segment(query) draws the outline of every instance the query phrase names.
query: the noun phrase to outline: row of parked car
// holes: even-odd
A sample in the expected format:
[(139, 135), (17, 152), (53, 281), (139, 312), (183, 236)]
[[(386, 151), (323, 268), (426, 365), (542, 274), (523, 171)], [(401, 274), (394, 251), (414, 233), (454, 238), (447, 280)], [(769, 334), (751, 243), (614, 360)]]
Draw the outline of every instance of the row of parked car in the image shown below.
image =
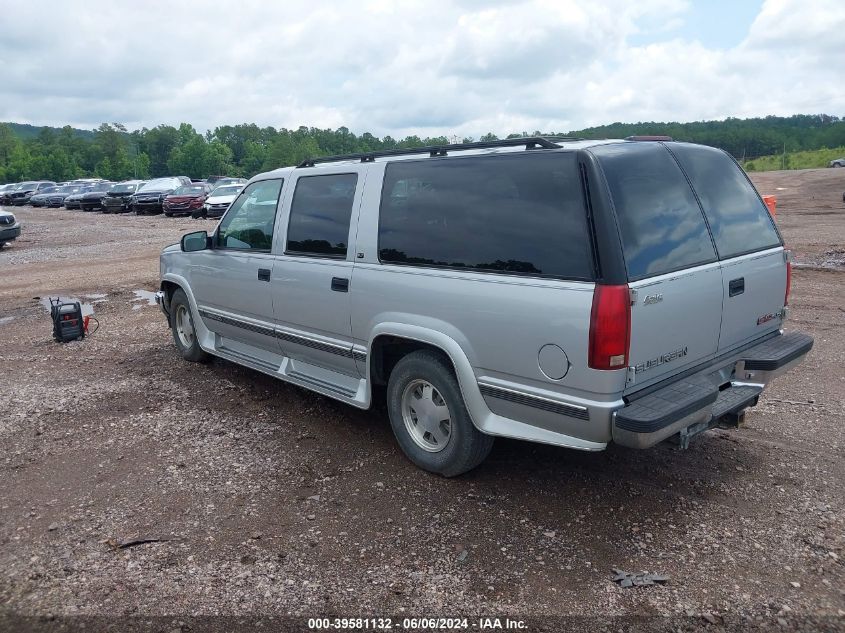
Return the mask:
[(194, 181), (184, 176), (155, 178), (149, 181), (129, 180), (117, 183), (98, 179), (85, 179), (59, 183), (48, 181), (30, 181), (0, 185), (0, 205), (20, 206), (29, 205), (37, 207), (77, 209), (107, 213), (134, 213), (144, 215), (163, 213), (167, 216), (190, 215), (195, 218), (206, 217), (221, 217), (246, 183), (246, 179), (215, 176), (203, 181)]

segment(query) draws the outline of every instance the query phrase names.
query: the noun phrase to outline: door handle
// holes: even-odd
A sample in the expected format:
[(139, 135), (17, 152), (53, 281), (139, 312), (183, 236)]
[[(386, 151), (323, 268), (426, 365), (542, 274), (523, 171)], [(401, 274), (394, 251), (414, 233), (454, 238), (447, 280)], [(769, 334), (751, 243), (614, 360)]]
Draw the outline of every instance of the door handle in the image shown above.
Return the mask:
[(734, 279), (729, 282), (729, 297), (731, 297), (744, 293), (744, 277), (742, 278)]
[(331, 290), (339, 292), (348, 292), (349, 288), (349, 279), (345, 278), (333, 277), (331, 283)]
[(258, 280), (270, 282), (271, 270), (269, 269), (259, 268), (257, 276), (258, 276)]

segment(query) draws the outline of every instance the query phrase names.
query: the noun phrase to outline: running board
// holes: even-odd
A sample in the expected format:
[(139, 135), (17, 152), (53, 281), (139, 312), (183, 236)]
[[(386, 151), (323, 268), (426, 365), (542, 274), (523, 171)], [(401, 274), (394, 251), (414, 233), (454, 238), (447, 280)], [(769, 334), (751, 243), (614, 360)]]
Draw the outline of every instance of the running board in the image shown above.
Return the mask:
[[(340, 373), (335, 371), (283, 355), (269, 352), (238, 341), (218, 337), (218, 345), (210, 352), (224, 359), (266, 374), (289, 383), (341, 401), (356, 407), (367, 409), (370, 404), (370, 396), (365, 379)], [(266, 357), (261, 359), (260, 354)]]

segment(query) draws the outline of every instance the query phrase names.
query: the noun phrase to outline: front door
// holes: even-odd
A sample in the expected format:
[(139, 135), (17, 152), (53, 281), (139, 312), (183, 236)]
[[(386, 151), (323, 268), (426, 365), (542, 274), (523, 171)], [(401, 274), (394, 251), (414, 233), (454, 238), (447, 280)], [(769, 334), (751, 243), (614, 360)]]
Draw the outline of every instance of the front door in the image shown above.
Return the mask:
[(212, 249), (191, 253), (190, 280), (200, 317), (207, 328), (219, 336), (216, 345), (225, 347), (229, 344), (230, 350), (249, 354), (249, 349), (232, 343), (238, 343), (276, 353), (278, 346), (273, 330), (273, 307), (270, 286), (274, 263), (271, 249), (277, 207), (283, 182), (280, 178), (253, 182), (243, 190), (221, 221), (212, 240)]
[(320, 175), (301, 174), (291, 184), (294, 188), (287, 211), (287, 232), (282, 246), (283, 254), (276, 258), (271, 285), (277, 336), (283, 352), (293, 359), (349, 376), (359, 376), (352, 352), (350, 293), (353, 289), (354, 233), (365, 173), (362, 167), (335, 168), (328, 174), (323, 167)]

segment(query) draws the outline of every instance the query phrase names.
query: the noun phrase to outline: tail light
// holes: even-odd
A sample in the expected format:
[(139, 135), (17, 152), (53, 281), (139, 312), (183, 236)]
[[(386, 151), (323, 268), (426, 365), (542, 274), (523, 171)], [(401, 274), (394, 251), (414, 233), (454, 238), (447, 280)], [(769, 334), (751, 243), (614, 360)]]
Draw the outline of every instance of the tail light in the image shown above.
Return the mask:
[(791, 289), (792, 266), (790, 257), (786, 262), (786, 283), (784, 301), (784, 306), (788, 306), (789, 297)]
[(631, 325), (631, 314), (630, 293), (627, 285), (597, 285), (594, 291), (590, 322), (588, 366), (593, 369), (604, 370), (614, 370), (627, 367), (629, 354)]

